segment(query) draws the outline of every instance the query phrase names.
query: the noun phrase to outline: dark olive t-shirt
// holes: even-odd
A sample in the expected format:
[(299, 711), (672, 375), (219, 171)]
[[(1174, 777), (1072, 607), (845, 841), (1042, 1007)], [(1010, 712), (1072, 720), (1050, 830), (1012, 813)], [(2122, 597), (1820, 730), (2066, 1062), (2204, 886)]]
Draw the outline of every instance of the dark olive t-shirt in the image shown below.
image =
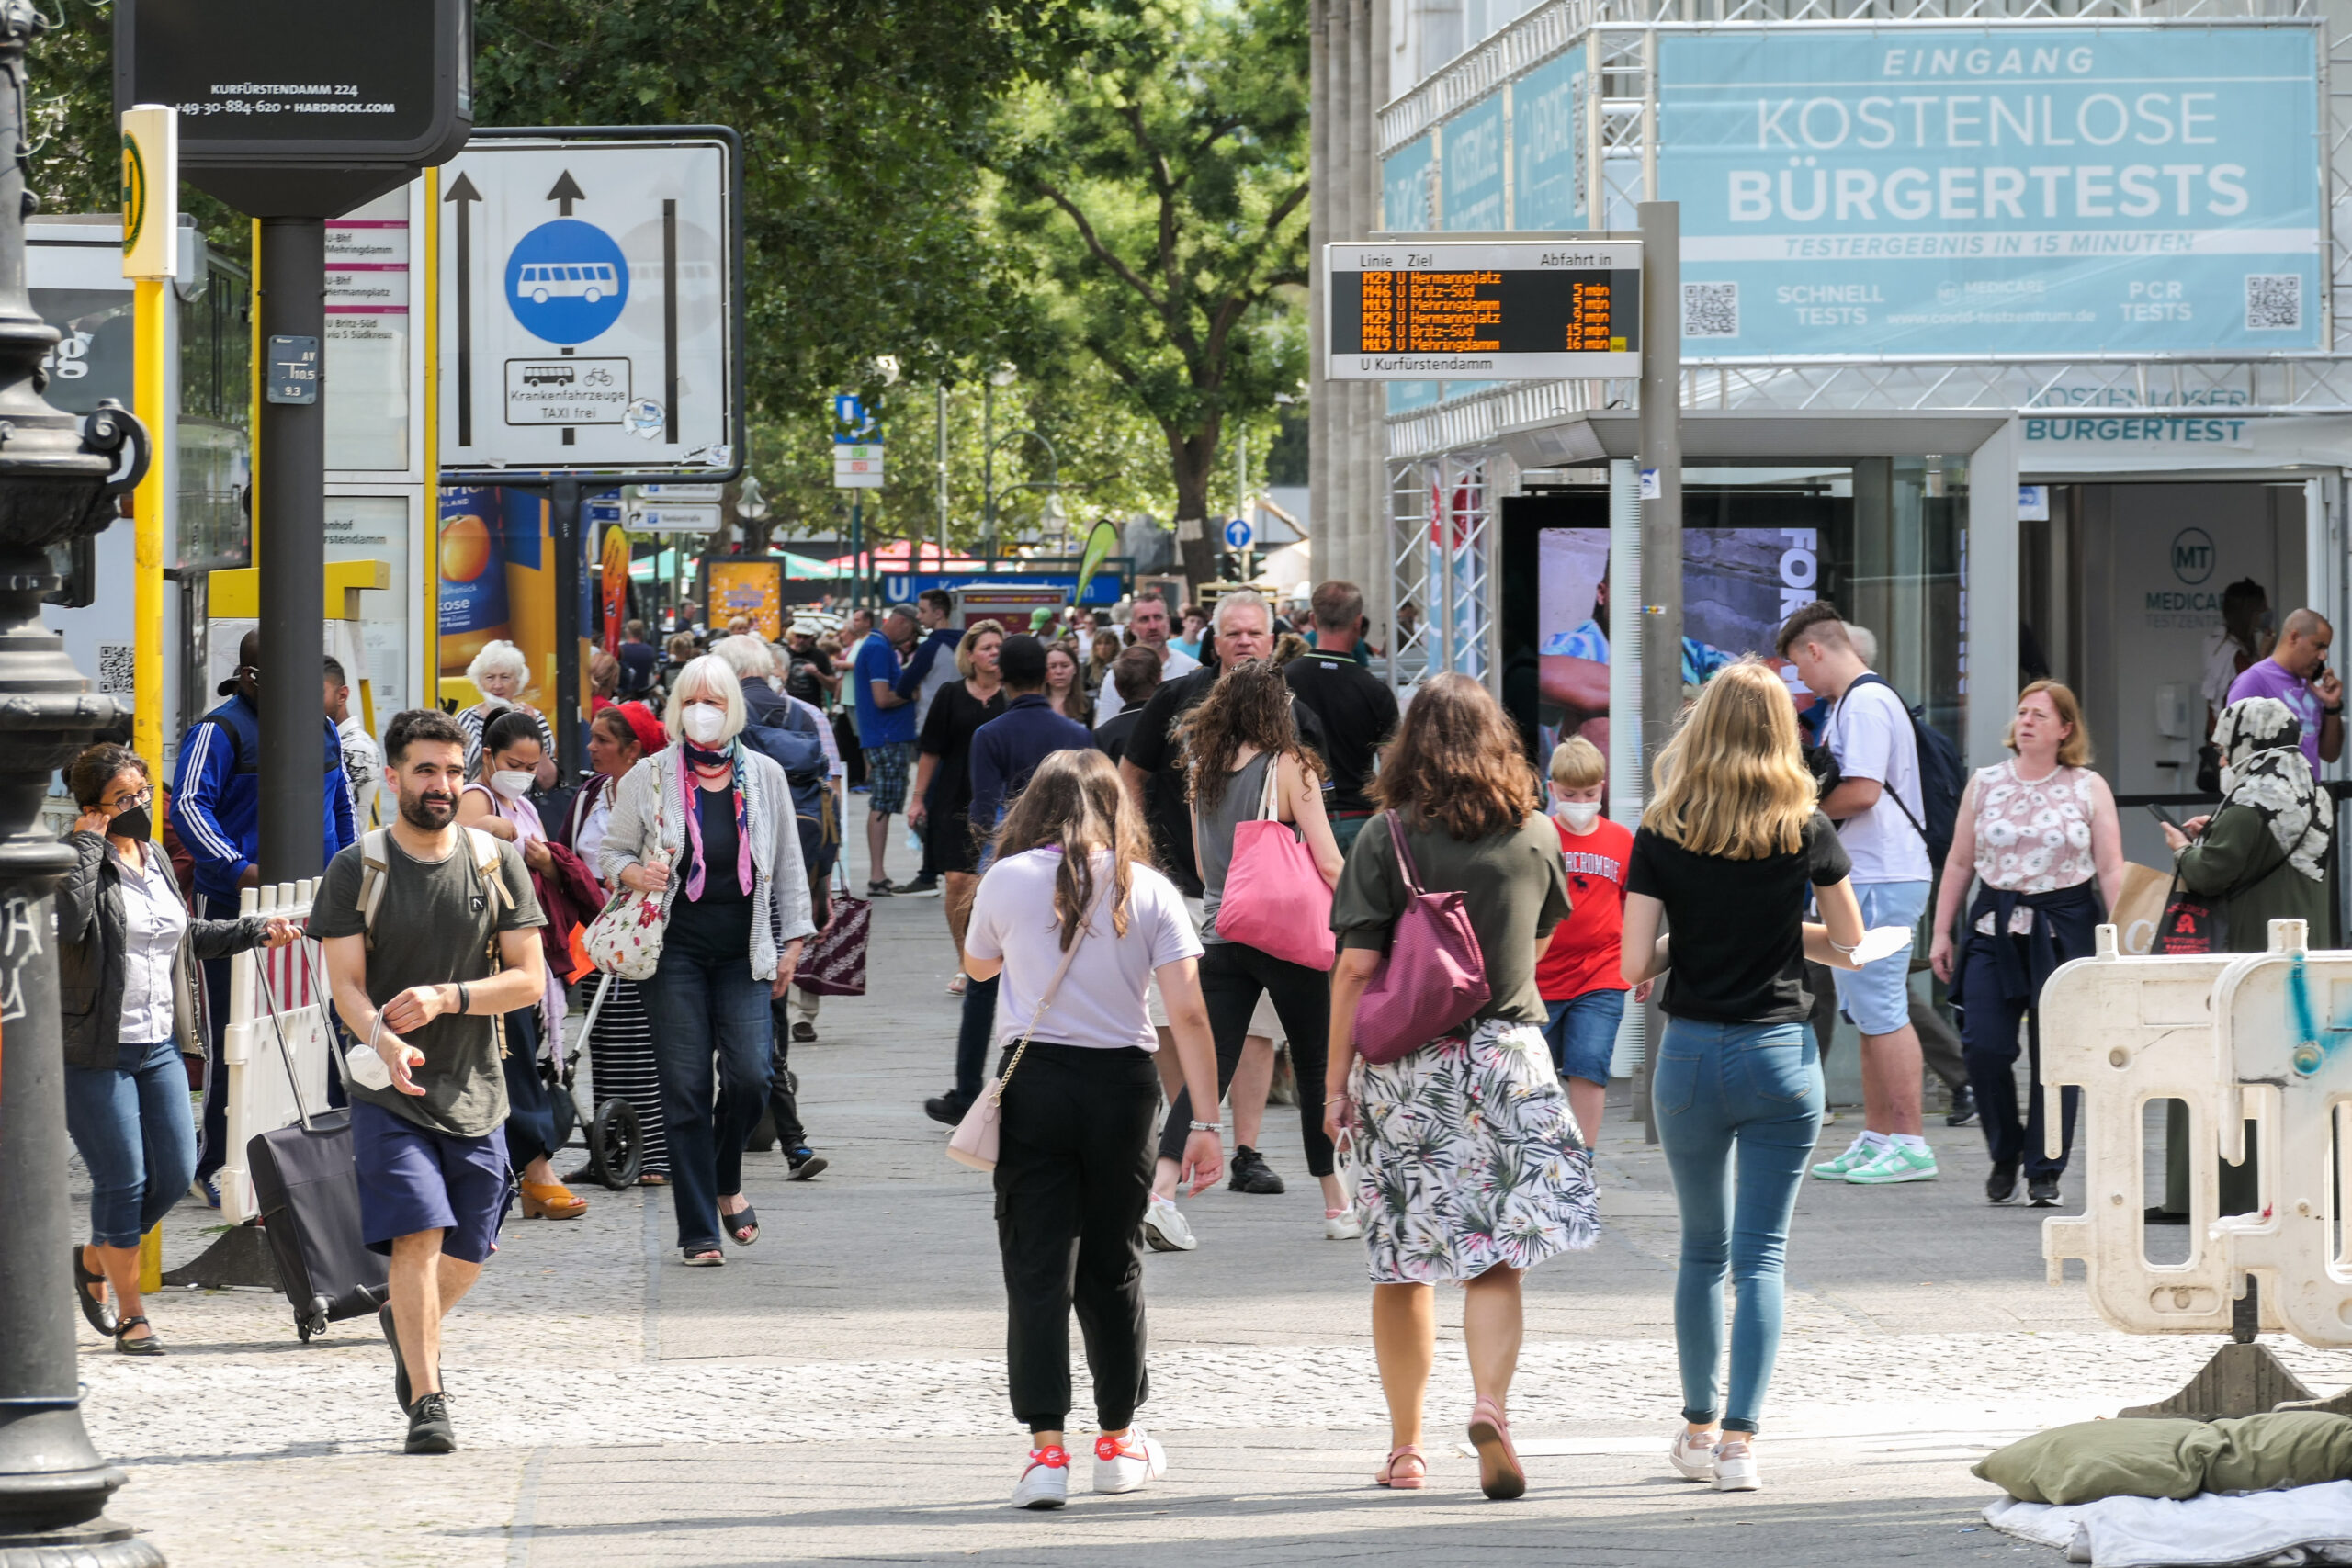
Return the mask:
[[(452, 852), (437, 863), (415, 860), (386, 831), (384, 885), (375, 920), (375, 944), (367, 956), (368, 995), (379, 1007), (410, 987), (481, 981), (493, 973), (488, 949), (493, 932), (539, 927), (545, 922), (522, 856), (512, 843), (501, 842), (501, 871), (507, 895), (494, 919), (469, 836), (461, 829)], [(439, 1016), (403, 1037), (426, 1057), (410, 1075), (426, 1092), (421, 1097), (350, 1084), (349, 1094), (433, 1131), (458, 1137), (482, 1137), (505, 1122), (509, 1108), (493, 1017), (471, 1014)], [(363, 934), (368, 928), (357, 907), (365, 840), (340, 852), (329, 866), (309, 918), (308, 935), (316, 940)]]
[(1817, 810), (1807, 824), (1798, 851), (1752, 861), (1693, 853), (1645, 827), (1635, 832), (1624, 885), (1627, 895), (1645, 895), (1663, 903), (1670, 937), (1671, 967), (1659, 1004), (1669, 1016), (1708, 1022), (1790, 1022), (1804, 1021), (1810, 1010), (1800, 929), (1810, 886), (1828, 886), (1849, 875), (1849, 859), (1830, 821)]

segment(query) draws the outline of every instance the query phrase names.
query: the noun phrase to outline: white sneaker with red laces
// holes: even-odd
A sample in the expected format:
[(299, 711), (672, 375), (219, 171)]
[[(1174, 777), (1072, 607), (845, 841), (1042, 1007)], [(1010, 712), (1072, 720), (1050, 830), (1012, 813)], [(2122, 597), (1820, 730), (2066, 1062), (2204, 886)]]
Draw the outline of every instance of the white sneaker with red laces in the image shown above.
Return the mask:
[(1011, 1506), (1039, 1510), (1060, 1508), (1066, 1505), (1069, 1490), (1069, 1455), (1058, 1446), (1029, 1451), (1026, 1466), (1012, 1493)]
[(1139, 1427), (1132, 1427), (1123, 1438), (1097, 1437), (1092, 1490), (1099, 1495), (1124, 1494), (1142, 1489), (1148, 1482), (1165, 1476), (1168, 1461), (1163, 1446)]

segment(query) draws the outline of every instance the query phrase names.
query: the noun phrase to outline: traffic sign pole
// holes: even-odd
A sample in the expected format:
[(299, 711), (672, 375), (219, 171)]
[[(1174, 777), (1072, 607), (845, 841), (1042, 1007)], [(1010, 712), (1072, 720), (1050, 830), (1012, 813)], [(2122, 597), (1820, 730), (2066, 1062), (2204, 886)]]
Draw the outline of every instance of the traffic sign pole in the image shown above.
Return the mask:
[(260, 727), (263, 757), (280, 760), (260, 773), (260, 860), (263, 880), (272, 883), (314, 877), (323, 871), (322, 820), (323, 753), (322, 701), (324, 575), (324, 407), (317, 348), (324, 337), (324, 222), (320, 218), (266, 217), (261, 220), (261, 275), (258, 337), (308, 341), (312, 377), (306, 394), (274, 351), (266, 363), (269, 381), (261, 401), (255, 467), (262, 497), (254, 546), (258, 568)]

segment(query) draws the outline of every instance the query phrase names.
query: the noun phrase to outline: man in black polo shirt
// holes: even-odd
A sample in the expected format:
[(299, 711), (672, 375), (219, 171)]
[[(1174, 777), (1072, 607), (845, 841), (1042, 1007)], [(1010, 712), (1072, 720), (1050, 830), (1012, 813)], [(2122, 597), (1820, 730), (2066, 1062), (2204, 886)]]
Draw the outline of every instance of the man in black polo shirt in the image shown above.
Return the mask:
[(1313, 712), (1320, 721), (1325, 743), (1317, 749), (1331, 771), (1325, 806), (1340, 849), (1345, 854), (1374, 808), (1366, 793), (1374, 771), (1377, 749), (1393, 734), (1400, 716), (1394, 690), (1358, 661), (1356, 651), (1364, 620), (1363, 592), (1355, 583), (1334, 580), (1317, 586), (1310, 600), (1316, 646), (1284, 668), (1284, 678), (1295, 700)]

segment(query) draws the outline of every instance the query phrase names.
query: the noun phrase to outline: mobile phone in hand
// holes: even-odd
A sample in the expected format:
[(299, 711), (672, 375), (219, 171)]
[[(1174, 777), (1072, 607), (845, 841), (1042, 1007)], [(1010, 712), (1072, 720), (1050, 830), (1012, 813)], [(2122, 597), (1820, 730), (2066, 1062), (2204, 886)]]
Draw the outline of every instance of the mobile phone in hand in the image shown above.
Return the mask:
[(2160, 824), (2178, 829), (2179, 823), (2160, 806), (2153, 802), (2148, 802), (2145, 808), (2154, 816)]

